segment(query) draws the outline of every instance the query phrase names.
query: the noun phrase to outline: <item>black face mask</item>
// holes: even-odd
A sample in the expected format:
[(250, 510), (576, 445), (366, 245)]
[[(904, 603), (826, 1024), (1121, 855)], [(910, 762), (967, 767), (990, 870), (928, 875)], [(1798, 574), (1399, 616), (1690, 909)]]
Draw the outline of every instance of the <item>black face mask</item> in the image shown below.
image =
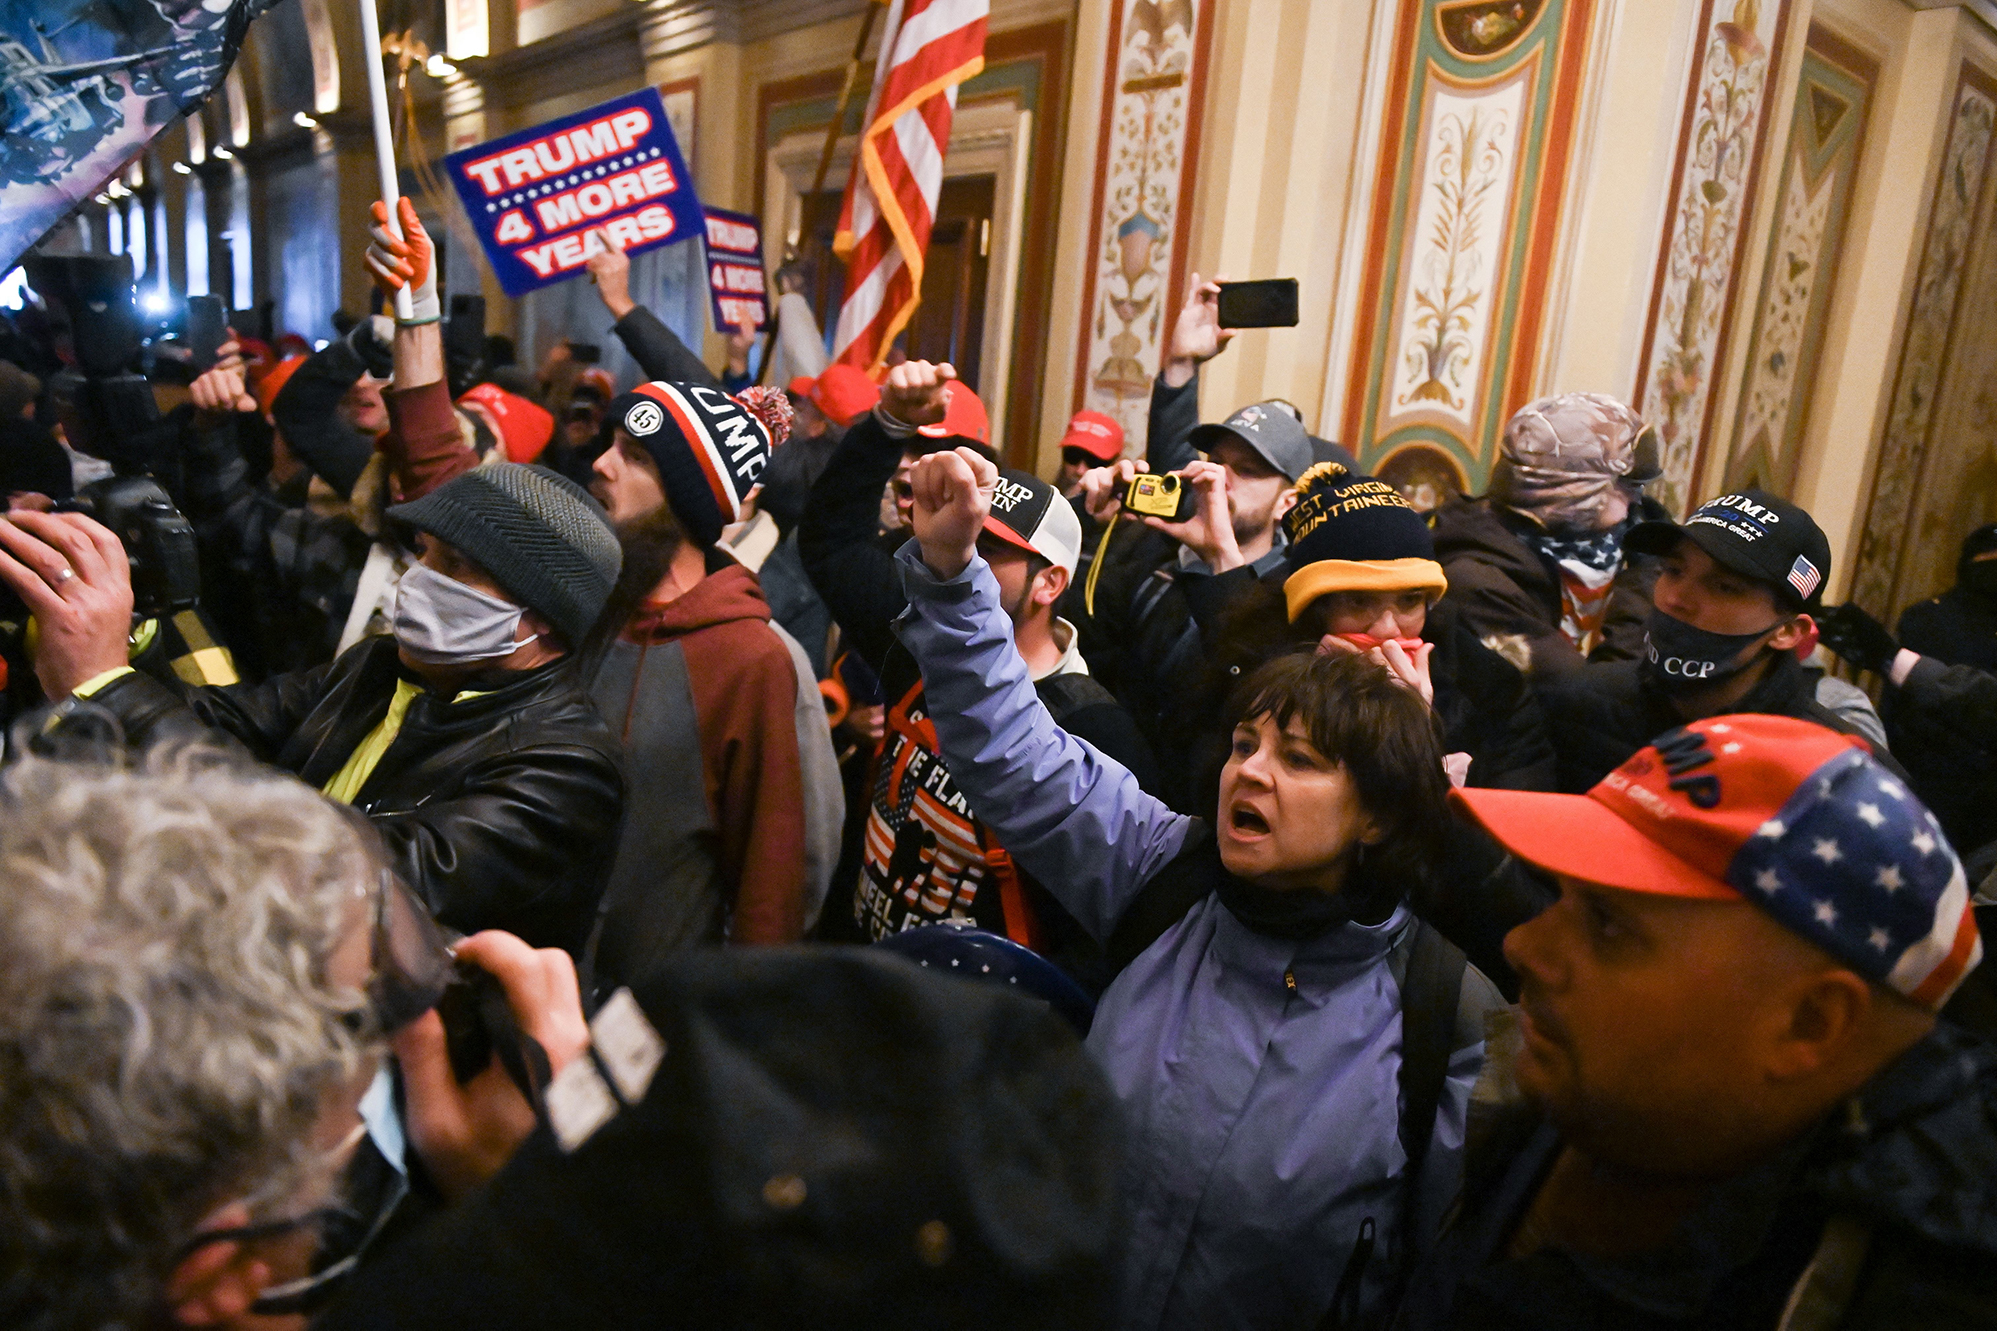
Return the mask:
[(1990, 600), (1997, 601), (1997, 559), (1970, 561), (1964, 566), (1959, 582), (1969, 591)]
[(1754, 664), (1760, 654), (1749, 650), (1782, 626), (1777, 624), (1753, 633), (1728, 635), (1703, 630), (1653, 608), (1646, 623), (1645, 654), (1638, 667), (1642, 679), (1668, 695), (1694, 692), (1732, 678)]

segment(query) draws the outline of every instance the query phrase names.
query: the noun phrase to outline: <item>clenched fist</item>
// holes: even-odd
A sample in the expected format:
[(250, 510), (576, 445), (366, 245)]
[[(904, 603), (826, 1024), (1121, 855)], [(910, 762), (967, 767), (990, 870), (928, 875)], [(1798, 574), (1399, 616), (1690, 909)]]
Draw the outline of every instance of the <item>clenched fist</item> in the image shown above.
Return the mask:
[(913, 528), (927, 566), (940, 579), (954, 578), (968, 566), (989, 513), (998, 478), (997, 466), (971, 448), (960, 448), (929, 454), (915, 464), (909, 479), (913, 492)]

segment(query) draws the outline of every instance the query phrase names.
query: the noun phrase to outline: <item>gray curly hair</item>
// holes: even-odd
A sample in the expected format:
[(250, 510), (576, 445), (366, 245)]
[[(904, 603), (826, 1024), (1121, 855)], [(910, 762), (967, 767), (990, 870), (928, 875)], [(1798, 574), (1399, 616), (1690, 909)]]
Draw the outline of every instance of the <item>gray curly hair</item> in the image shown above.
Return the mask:
[(212, 1209), (235, 1198), (291, 1196), (285, 1187), (312, 1167), (314, 1127), (333, 1089), (359, 1081), (379, 1043), (359, 1020), (365, 994), (329, 980), (328, 961), (361, 920), (381, 862), (364, 828), (296, 780), (224, 766), (211, 752), (156, 755), (133, 770), (29, 758), (0, 773), (0, 1187), (0, 1324), (43, 1328), (146, 1324), (157, 1307), (176, 1251)]

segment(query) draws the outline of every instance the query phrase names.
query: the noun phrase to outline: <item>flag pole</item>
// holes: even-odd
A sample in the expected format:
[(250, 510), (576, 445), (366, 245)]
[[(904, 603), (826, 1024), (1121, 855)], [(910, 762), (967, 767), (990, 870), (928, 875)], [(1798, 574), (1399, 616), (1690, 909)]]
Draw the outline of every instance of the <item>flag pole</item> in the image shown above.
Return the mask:
[[(859, 73), (877, 16), (889, 0), (870, 0), (845, 73), (835, 112), (829, 125), (808, 198), (822, 191), (849, 106), (857, 86)], [(758, 378), (759, 383), (767, 382), (769, 367), (773, 360), (781, 325), (780, 311), (773, 311), (770, 337)]]
[[(386, 209), (388, 231), (399, 240), (403, 237), (396, 208), (400, 192), (395, 160), (376, 5), (375, 0), (359, 0), (364, 59), (372, 110), (372, 122), (381, 195)], [(413, 317), (412, 292), (406, 282), (395, 294), (395, 313), (400, 321)]]

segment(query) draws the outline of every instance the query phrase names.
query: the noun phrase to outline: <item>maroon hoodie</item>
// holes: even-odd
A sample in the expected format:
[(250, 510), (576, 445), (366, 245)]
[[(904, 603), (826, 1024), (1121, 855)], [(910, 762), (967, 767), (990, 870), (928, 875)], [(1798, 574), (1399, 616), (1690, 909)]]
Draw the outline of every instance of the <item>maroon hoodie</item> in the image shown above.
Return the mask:
[(770, 610), (754, 574), (722, 556), (712, 556), (710, 574), (675, 600), (643, 604), (609, 654), (592, 689), (599, 710), (626, 746), (628, 794), (622, 844), (606, 897), (602, 969), (633, 974), (633, 960), (616, 954), (636, 951), (650, 957), (701, 941), (772, 943), (798, 942), (820, 895), (836, 848), (841, 811), (825, 808), (824, 787), (838, 783), (822, 706), (801, 652), (770, 621)]

